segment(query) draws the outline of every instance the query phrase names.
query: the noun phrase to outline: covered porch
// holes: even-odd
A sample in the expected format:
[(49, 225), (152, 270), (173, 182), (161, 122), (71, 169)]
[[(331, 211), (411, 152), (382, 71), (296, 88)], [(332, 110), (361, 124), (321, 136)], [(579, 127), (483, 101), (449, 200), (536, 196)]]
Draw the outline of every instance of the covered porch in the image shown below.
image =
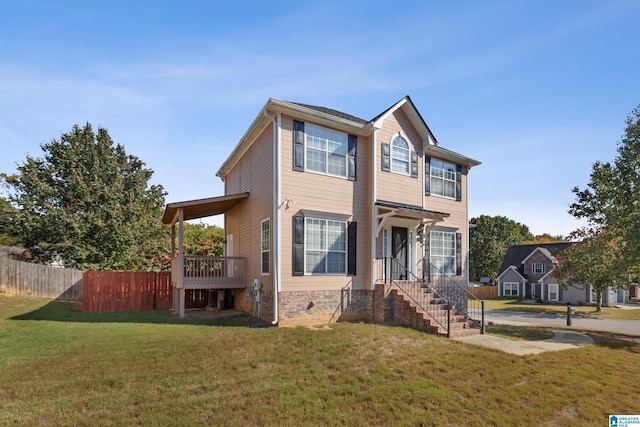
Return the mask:
[(164, 224), (171, 225), (171, 282), (173, 289), (173, 301), (172, 308), (178, 313), (180, 318), (185, 317), (185, 289), (202, 289), (213, 290), (246, 288), (247, 284), (247, 258), (228, 256), (193, 256), (184, 254), (184, 221), (223, 214), (249, 196), (249, 192), (209, 198), (167, 204), (162, 220)]

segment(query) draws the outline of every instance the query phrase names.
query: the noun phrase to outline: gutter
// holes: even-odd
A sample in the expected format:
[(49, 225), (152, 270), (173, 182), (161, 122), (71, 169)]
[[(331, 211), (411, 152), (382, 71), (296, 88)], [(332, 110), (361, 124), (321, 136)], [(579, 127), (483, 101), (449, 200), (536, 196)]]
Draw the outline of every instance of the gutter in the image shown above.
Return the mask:
[(263, 111), (264, 116), (271, 120), (273, 125), (273, 176), (273, 222), (273, 231), (272, 235), (273, 245), (273, 316), (272, 325), (278, 324), (278, 297), (281, 277), (280, 270), (280, 229), (281, 221), (279, 201), (281, 197), (281, 178), (280, 165), (281, 161), (280, 142), (281, 114), (276, 114), (270, 116), (265, 108)]

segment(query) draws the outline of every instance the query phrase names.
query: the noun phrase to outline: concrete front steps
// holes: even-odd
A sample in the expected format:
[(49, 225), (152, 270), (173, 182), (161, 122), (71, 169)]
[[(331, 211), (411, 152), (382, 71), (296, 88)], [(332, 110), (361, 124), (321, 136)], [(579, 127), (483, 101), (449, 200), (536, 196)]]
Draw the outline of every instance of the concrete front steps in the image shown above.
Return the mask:
[[(421, 302), (422, 308), (417, 305), (412, 298), (399, 289), (396, 288), (391, 291), (392, 302), (393, 321), (425, 332), (437, 334), (446, 337), (447, 313), (446, 305), (441, 301), (428, 298)], [(475, 326), (473, 321), (468, 319), (467, 316), (456, 314), (454, 310), (451, 315), (450, 332), (450, 338), (477, 335), (481, 332), (479, 327)]]

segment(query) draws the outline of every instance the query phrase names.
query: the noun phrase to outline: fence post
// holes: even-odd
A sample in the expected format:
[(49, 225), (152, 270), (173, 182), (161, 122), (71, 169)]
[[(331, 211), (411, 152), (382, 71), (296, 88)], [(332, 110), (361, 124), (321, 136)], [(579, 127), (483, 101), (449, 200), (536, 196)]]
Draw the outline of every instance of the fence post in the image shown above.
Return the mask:
[(449, 301), (447, 304), (447, 338), (450, 338), (451, 336), (451, 304)]
[(481, 301), (481, 308), (482, 312), (481, 317), (482, 321), (481, 326), (481, 334), (485, 334), (486, 330), (485, 321), (485, 301), (483, 298)]

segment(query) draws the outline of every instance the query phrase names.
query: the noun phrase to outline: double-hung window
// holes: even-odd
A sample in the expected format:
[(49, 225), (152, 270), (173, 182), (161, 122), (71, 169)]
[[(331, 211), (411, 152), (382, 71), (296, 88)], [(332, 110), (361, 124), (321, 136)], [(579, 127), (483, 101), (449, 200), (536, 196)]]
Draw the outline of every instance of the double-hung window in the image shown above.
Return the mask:
[(432, 274), (439, 275), (437, 274), (452, 275), (456, 274), (456, 252), (456, 233), (437, 231), (431, 231), (430, 236), (430, 262), (435, 268)]
[(544, 274), (545, 272), (545, 267), (544, 263), (535, 263), (533, 264), (532, 265), (532, 274)]
[(504, 290), (503, 291), (504, 296), (519, 296), (519, 283), (515, 282), (507, 282), (503, 283)]
[(261, 274), (265, 274), (265, 275), (270, 273), (270, 219), (266, 219), (261, 222)]
[(346, 134), (315, 126), (310, 124), (306, 124), (305, 129), (306, 170), (331, 175), (343, 177), (347, 177), (347, 155), (348, 143)]
[(399, 173), (409, 175), (410, 171), (410, 151), (409, 146), (406, 140), (402, 136), (398, 136), (393, 139), (391, 149), (391, 171)]
[(457, 169), (456, 165), (436, 159), (430, 159), (430, 192), (434, 195), (455, 199), (456, 197), (456, 191)]
[(313, 218), (305, 218), (305, 274), (346, 274), (347, 262), (347, 222), (341, 221)]

